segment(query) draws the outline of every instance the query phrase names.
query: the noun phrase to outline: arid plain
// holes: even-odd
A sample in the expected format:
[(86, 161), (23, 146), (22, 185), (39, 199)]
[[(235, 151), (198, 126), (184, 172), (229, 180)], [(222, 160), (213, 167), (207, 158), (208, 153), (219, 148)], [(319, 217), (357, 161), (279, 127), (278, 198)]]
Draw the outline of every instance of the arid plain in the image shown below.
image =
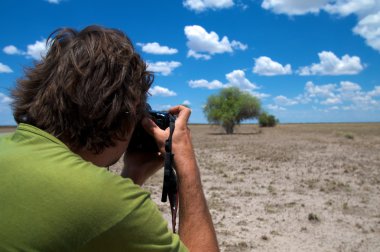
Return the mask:
[[(362, 124), (299, 124), (279, 125), (274, 128), (260, 128), (256, 125), (244, 125), (237, 127), (235, 135), (225, 135), (219, 127), (206, 125), (190, 125), (195, 150), (202, 177), (203, 185), (217, 233), (221, 251), (380, 251), (380, 123)], [(160, 202), (163, 175), (162, 170), (148, 180), (144, 187), (152, 193), (152, 198), (163, 212), (165, 217), (169, 220), (168, 205)], [(116, 173), (120, 172), (122, 165), (121, 160), (110, 169)], [(12, 128), (1, 128), (0, 132), (12, 131)]]
[[(280, 125), (274, 128), (260, 128), (255, 125), (244, 125), (237, 127), (235, 135), (225, 135), (219, 127), (204, 125), (190, 125), (195, 150), (202, 176), (203, 185), (216, 229), (220, 246), (222, 251), (380, 251), (380, 124), (376, 123), (367, 124), (298, 124)], [(152, 192), (152, 197), (168, 219), (168, 205), (160, 202), (163, 175), (161, 171), (146, 183), (145, 188)], [(122, 167), (120, 163), (112, 168), (116, 172)]]

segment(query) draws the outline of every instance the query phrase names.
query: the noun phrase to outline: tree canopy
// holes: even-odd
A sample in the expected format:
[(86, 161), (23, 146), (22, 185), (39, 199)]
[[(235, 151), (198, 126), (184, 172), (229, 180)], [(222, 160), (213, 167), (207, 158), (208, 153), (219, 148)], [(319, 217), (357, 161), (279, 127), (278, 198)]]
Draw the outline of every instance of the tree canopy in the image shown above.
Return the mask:
[(261, 107), (259, 99), (251, 95), (250, 93), (242, 91), (238, 88), (234, 87), (230, 87), (221, 90), (219, 94), (209, 96), (206, 104), (204, 108), (204, 112), (207, 118), (208, 122), (218, 124), (222, 126), (225, 130), (227, 134), (233, 134), (234, 126), (240, 124), (241, 121), (257, 117), (260, 113)]

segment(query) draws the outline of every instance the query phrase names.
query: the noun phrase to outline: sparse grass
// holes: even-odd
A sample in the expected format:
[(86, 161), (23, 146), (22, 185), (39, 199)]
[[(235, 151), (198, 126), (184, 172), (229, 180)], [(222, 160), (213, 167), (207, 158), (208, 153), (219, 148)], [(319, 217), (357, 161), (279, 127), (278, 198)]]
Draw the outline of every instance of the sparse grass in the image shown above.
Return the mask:
[(262, 240), (267, 241), (269, 240), (269, 237), (266, 235), (262, 235), (261, 238)]
[(339, 181), (333, 180), (327, 180), (322, 187), (321, 185), (320, 191), (327, 193), (332, 192), (341, 191), (345, 191), (347, 192), (351, 190), (350, 184)]
[(273, 195), (277, 195), (275, 187), (271, 185), (269, 185), (268, 188), (267, 187), (269, 193)]
[(270, 233), (271, 235), (276, 236), (280, 236), (280, 233), (278, 231), (274, 230), (273, 229)]
[(304, 184), (310, 189), (315, 189), (317, 184), (318, 184), (320, 180), (316, 178), (311, 178), (313, 179), (308, 179), (304, 181)]
[(309, 213), (308, 216), (308, 220), (313, 223), (317, 223), (320, 222), (320, 218), (318, 217), (319, 216), (313, 213)]
[(354, 139), (354, 137), (351, 133), (347, 133), (343, 136), (346, 138), (352, 140)]
[(347, 210), (349, 209), (348, 204), (347, 202), (344, 202), (342, 206), (342, 209), (346, 211)]
[(282, 207), (278, 204), (265, 204), (264, 209), (266, 213), (273, 214), (278, 213), (280, 211)]

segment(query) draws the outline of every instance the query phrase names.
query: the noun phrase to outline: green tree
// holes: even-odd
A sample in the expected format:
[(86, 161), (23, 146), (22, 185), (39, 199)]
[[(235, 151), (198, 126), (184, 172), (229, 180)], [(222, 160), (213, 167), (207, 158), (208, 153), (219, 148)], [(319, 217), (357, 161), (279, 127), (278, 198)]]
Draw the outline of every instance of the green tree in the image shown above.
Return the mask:
[(229, 87), (221, 90), (219, 94), (209, 96), (206, 104), (204, 108), (204, 112), (207, 118), (208, 122), (218, 124), (222, 126), (225, 130), (227, 134), (233, 134), (234, 126), (240, 124), (241, 121), (257, 117), (260, 113), (260, 102), (258, 99), (247, 92), (242, 91), (235, 87)]
[(273, 127), (278, 123), (278, 119), (276, 119), (274, 115), (271, 115), (265, 112), (262, 112), (259, 117), (258, 119), (260, 127)]

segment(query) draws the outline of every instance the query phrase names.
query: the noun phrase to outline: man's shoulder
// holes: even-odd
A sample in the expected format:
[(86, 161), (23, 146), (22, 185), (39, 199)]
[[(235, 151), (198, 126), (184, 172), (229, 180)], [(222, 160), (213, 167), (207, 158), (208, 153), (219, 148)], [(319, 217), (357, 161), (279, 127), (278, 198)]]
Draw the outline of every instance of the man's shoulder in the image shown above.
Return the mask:
[[(124, 179), (84, 160), (70, 151), (67, 147), (48, 138), (25, 134), (13, 134), (0, 144), (0, 197), (3, 203), (0, 208), (0, 215), (5, 218), (0, 218), (0, 237), (12, 244), (22, 245), (26, 248), (44, 251), (49, 250), (47, 246), (53, 246), (58, 250), (65, 250), (70, 251), (87, 241), (92, 239), (122, 220), (149, 198), (149, 193), (143, 190), (129, 179)], [(27, 231), (29, 227), (33, 227), (33, 232)], [(0, 243), (0, 250), (4, 247)]]

